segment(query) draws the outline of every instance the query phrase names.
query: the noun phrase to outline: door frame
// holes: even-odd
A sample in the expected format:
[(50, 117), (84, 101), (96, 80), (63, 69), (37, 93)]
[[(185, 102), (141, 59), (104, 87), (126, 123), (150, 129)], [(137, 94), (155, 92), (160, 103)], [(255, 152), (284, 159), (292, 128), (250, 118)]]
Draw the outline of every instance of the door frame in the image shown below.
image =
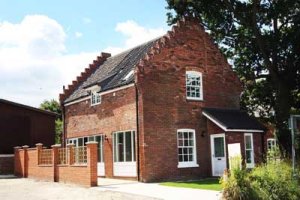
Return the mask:
[(211, 134), (210, 137), (211, 149), (210, 147), (211, 153), (211, 168), (212, 176), (217, 176), (215, 175), (214, 174), (214, 158), (213, 160), (214, 156), (213, 158), (214, 148), (214, 144), (213, 139), (216, 137), (223, 137), (224, 139), (224, 151), (225, 161), (225, 165), (227, 168), (227, 163), (226, 144), (225, 133), (222, 133), (218, 134)]

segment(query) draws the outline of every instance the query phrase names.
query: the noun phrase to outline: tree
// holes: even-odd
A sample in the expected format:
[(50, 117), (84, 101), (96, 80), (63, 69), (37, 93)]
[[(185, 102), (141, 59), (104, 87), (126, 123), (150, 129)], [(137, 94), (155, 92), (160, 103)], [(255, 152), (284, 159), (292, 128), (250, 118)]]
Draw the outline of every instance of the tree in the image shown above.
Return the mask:
[(300, 106), (300, 7), (300, 0), (167, 0), (168, 5), (167, 9), (172, 10), (167, 14), (169, 24), (173, 24), (181, 17), (185, 15), (192, 16), (199, 18), (200, 22), (211, 35), (225, 55), (234, 64), (234, 69), (238, 74), (244, 86), (245, 91), (242, 95), (242, 99), (241, 107), (248, 110), (251, 115), (255, 111), (259, 111), (260, 117), (275, 124), (277, 131), (277, 136), (281, 148), (289, 152), (290, 148), (290, 135), (287, 127), (287, 123), (291, 110), (299, 110)]
[(58, 114), (58, 116), (56, 120), (55, 121), (55, 143), (57, 144), (61, 144), (61, 138), (63, 130), (62, 113), (62, 112), (61, 108), (59, 104), (56, 100), (52, 99), (53, 100), (44, 100), (40, 105), (40, 109), (41, 109), (53, 112)]

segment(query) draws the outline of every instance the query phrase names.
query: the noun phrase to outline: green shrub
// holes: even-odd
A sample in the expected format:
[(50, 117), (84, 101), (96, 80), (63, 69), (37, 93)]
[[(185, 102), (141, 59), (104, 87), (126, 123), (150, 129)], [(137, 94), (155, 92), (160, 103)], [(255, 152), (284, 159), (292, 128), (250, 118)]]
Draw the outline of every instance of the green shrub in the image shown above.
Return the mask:
[(279, 200), (283, 199), (288, 200), (296, 200), (300, 199), (300, 188), (299, 179), (296, 178), (299, 176), (299, 168), (297, 171), (295, 178), (292, 178), (292, 170), (290, 162), (280, 161), (276, 159), (274, 161), (270, 161), (266, 164), (257, 167), (250, 171), (245, 170), (238, 167), (231, 169), (229, 176), (225, 176), (221, 178), (220, 182), (223, 188), (223, 198), (229, 200), (248, 200), (252, 199), (273, 200)]
[(281, 162), (275, 161), (277, 162), (270, 162), (267, 164), (262, 165), (253, 169), (249, 175), (250, 183), (251, 181), (251, 186), (255, 191), (259, 199), (278, 200), (285, 199), (292, 200), (296, 200), (300, 199), (300, 190), (299, 185), (296, 180), (292, 179), (292, 171), (291, 166), (289, 163), (281, 161)]
[(220, 182), (223, 188), (223, 194), (222, 192), (223, 198), (224, 198), (228, 200), (246, 200), (257, 199), (256, 194), (250, 186), (250, 181), (248, 177), (248, 173), (246, 170), (238, 168), (234, 169), (231, 170), (231, 172), (228, 177), (225, 177), (221, 178)]

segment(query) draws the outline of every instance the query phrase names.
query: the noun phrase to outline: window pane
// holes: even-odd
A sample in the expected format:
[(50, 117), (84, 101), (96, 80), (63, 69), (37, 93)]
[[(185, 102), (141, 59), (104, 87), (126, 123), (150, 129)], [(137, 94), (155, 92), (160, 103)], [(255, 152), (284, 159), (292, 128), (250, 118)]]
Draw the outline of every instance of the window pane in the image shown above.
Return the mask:
[(125, 135), (126, 140), (125, 144), (126, 156), (126, 160), (124, 161), (132, 161), (132, 149), (131, 136), (131, 132), (126, 132)]
[(102, 136), (97, 136), (95, 137), (96, 141), (97, 143), (98, 141), (98, 146), (97, 144), (98, 148), (98, 162), (103, 162), (103, 147), (102, 140)]
[(78, 138), (78, 146), (83, 146), (83, 138)]
[(89, 143), (91, 141), (95, 141), (95, 137), (94, 136), (91, 136), (89, 137), (88, 138)]
[(246, 150), (246, 163), (252, 163), (252, 159), (251, 154), (252, 154), (252, 150)]
[(133, 153), (133, 161), (136, 161), (136, 157), (135, 152), (136, 154), (135, 147), (135, 133), (133, 130), (132, 134), (133, 140), (132, 139), (133, 143), (133, 151), (132, 149)]
[(118, 143), (117, 146), (118, 144), (118, 162), (123, 162), (124, 160), (124, 133), (118, 133), (117, 135), (117, 139)]
[(178, 141), (178, 146), (183, 146), (183, 140), (181, 139), (179, 140)]
[(215, 157), (223, 157), (225, 156), (224, 149), (224, 138), (222, 137), (218, 137), (214, 138), (214, 147), (215, 153), (214, 151)]
[(84, 141), (83, 146), (86, 146), (87, 141), (88, 143), (88, 139), (89, 138), (85, 137), (84, 136), (83, 143)]
[(178, 139), (184, 138), (183, 137), (183, 133), (182, 132), (178, 132)]
[(249, 135), (245, 136), (246, 148), (247, 149), (252, 149), (251, 136), (247, 136)]
[(179, 155), (179, 162), (183, 162), (183, 156), (181, 155)]
[(183, 155), (184, 160), (183, 158), (184, 163), (185, 162), (188, 161), (188, 155)]
[(114, 162), (117, 162), (118, 161), (117, 156), (117, 134), (115, 133), (113, 134), (113, 138), (114, 152)]

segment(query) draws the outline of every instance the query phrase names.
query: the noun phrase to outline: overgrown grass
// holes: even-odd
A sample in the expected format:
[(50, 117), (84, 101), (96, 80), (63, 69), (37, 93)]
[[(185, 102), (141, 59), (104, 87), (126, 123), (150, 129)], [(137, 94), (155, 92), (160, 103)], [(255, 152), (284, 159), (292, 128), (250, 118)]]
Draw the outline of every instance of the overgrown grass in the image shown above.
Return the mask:
[(212, 178), (210, 179), (205, 179), (194, 181), (190, 181), (172, 182), (166, 182), (160, 183), (160, 185), (176, 187), (192, 188), (195, 189), (204, 189), (208, 190), (221, 191), (222, 189), (221, 184), (220, 184), (218, 179)]

